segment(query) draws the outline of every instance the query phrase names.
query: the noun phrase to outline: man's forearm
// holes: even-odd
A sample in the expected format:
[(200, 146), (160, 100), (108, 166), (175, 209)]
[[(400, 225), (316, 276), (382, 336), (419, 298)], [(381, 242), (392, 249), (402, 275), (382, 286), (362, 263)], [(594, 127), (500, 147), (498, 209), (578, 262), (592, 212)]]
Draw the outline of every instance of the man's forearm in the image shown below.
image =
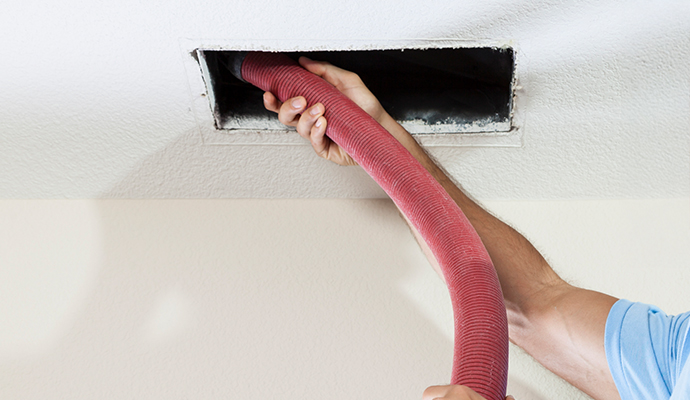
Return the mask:
[(561, 284), (562, 281), (540, 254), (521, 234), (486, 211), (464, 193), (430, 157), (409, 133), (400, 125), (388, 116), (383, 125), (428, 171), (444, 188), (463, 211), (481, 238), (494, 264), (501, 283), (505, 301), (509, 311), (528, 312), (529, 300), (534, 298), (534, 292), (542, 291), (543, 286)]

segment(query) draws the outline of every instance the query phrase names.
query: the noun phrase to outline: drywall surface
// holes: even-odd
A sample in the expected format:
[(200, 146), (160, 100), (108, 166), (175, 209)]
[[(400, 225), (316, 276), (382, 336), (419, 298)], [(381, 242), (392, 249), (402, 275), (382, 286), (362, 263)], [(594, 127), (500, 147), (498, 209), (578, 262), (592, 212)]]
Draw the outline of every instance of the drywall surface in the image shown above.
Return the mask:
[(340, 1), (332, 0), (291, 2), (265, 1), (89, 2), (69, 0), (58, 3), (32, 0), (5, 4), (0, 19), (0, 43), (6, 55), (0, 63), (0, 198), (105, 198), (380, 197), (384, 195), (359, 169), (334, 167), (314, 157), (308, 144), (293, 146), (229, 146), (204, 144), (192, 102), (201, 95), (189, 81), (187, 44), (211, 45), (236, 41), (252, 48), (296, 50), (370, 47), (376, 44), (400, 45), (407, 41), (445, 39), (511, 44), (517, 49), (519, 84), (516, 107), (522, 116), (519, 148), (434, 148), (430, 150), (458, 180), (479, 197), (495, 199), (658, 198), (690, 195), (690, 73), (690, 3), (684, 0), (657, 2), (639, 0), (624, 2), (586, 0), (570, 1)]
[[(428, 385), (448, 383), (452, 359), (452, 313), (446, 288), (430, 267), (390, 200), (0, 200), (0, 364), (0, 398), (69, 400), (142, 398), (151, 399), (353, 399), (364, 398), (417, 400)], [(532, 240), (564, 278), (582, 286), (618, 296), (657, 304), (671, 314), (688, 310), (687, 283), (690, 279), (690, 198), (649, 200), (602, 201), (490, 202), (488, 208), (513, 224)], [(588, 398), (542, 368), (519, 350), (512, 348), (509, 391), (519, 399), (583, 399)]]

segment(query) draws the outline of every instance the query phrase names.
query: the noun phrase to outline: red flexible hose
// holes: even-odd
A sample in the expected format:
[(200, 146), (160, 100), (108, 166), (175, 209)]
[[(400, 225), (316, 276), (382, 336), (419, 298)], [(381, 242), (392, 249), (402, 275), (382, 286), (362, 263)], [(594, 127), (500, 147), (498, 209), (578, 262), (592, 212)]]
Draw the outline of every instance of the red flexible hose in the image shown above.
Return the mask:
[(328, 122), (326, 134), (362, 166), (393, 200), (426, 241), (441, 266), (450, 292), (455, 322), (455, 341), (453, 371), (450, 383), (468, 386), (489, 400), (504, 400), (506, 391), (508, 360), (508, 335), (506, 314), (499, 282), (491, 261), (478, 235), (460, 209), (443, 188), (407, 150), (369, 115), (326, 81), (304, 69), (288, 57), (278, 53), (249, 52), (246, 56), (241, 68), (241, 78), (265, 91), (270, 91), (282, 101), (300, 95), (306, 98), (309, 106), (321, 102), (325, 107), (325, 116)]

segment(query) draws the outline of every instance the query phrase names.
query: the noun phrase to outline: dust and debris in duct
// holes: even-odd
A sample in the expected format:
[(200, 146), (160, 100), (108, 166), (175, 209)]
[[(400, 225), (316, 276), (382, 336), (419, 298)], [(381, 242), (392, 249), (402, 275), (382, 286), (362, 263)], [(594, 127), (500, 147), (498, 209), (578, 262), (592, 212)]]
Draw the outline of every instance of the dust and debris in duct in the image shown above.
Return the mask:
[[(514, 51), (510, 48), (487, 48), (456, 48), (413, 50), (323, 51), (285, 54), (295, 59), (303, 55), (315, 60), (323, 60), (358, 74), (390, 114), (414, 133), (426, 133), (463, 131), (457, 127), (475, 125), (510, 127), (511, 110), (513, 94), (512, 90), (515, 62)], [(231, 51), (206, 51), (204, 57), (209, 69), (216, 102), (217, 125), (222, 128), (239, 128), (229, 122), (246, 121), (275, 120), (275, 114), (264, 109), (261, 90), (238, 80), (230, 72), (227, 66), (227, 59)]]

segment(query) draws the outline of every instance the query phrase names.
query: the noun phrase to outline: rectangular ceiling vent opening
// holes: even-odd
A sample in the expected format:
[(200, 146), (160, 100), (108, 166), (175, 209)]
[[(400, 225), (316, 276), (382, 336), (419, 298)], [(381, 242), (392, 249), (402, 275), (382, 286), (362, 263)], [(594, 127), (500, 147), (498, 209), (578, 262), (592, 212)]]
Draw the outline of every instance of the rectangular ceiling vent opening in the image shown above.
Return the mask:
[[(509, 132), (512, 126), (513, 88), (515, 80), (515, 55), (512, 48), (477, 47), (473, 48), (453, 48), (389, 50), (286, 52), (293, 60), (303, 55), (315, 60), (322, 60), (357, 73), (387, 111), (411, 133), (418, 134), (497, 132)], [(275, 114), (264, 109), (261, 90), (234, 77), (227, 66), (227, 58), (234, 51), (198, 49), (197, 54), (206, 86), (207, 94), (214, 117), (216, 130), (270, 131), (287, 129), (277, 119)]]

